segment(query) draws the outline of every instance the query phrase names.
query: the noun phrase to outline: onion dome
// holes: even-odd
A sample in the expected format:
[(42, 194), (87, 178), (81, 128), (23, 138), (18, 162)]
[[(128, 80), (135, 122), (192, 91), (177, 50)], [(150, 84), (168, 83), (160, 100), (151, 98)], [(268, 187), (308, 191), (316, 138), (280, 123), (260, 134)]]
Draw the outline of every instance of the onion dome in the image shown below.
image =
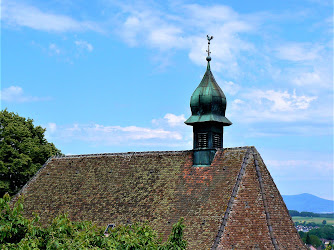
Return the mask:
[(190, 105), (192, 114), (190, 118), (184, 122), (188, 125), (192, 125), (192, 127), (195, 123), (210, 122), (217, 122), (224, 126), (228, 126), (232, 124), (225, 116), (226, 106), (226, 99), (225, 95), (217, 83), (211, 71), (210, 67), (210, 63), (211, 57), (209, 56), (205, 59), (208, 61), (207, 68), (202, 80), (199, 85), (194, 92), (191, 97)]

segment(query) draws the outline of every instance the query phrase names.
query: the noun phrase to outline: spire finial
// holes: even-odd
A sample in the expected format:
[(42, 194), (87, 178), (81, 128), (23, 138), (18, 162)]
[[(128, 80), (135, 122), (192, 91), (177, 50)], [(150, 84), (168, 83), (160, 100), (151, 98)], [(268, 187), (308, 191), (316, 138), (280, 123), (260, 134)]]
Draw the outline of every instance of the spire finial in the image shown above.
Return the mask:
[(210, 49), (209, 45), (210, 47), (210, 42), (213, 38), (213, 36), (211, 36), (207, 35), (208, 45), (208, 50), (205, 51), (208, 53), (208, 57), (207, 55), (206, 59), (208, 62), (211, 61), (211, 56), (210, 58), (211, 51), (210, 53)]

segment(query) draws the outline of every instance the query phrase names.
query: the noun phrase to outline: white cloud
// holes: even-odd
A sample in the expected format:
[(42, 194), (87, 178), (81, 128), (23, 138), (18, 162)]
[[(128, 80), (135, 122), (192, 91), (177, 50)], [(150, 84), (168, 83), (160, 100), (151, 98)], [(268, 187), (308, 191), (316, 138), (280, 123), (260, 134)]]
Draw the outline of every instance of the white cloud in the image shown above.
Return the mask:
[(80, 40), (78, 40), (74, 42), (79, 49), (84, 49), (90, 52), (94, 51), (93, 50), (93, 46), (89, 43), (86, 41)]
[(332, 70), (333, 66), (333, 62), (322, 62), (321, 64), (318, 62), (319, 65), (314, 66), (313, 70), (293, 70), (290, 74), (291, 83), (297, 86), (302, 87), (307, 87), (307, 89), (313, 89), (319, 91), (322, 89), (325, 90), (333, 90), (333, 72)]
[(152, 120), (152, 124), (159, 127), (163, 127), (167, 128), (170, 127), (174, 127), (183, 126), (186, 119), (184, 115), (184, 114), (179, 115), (179, 116), (174, 114), (168, 113), (162, 118)]
[(53, 123), (47, 125), (49, 129), (48, 137), (55, 139), (60, 139), (66, 141), (70, 140), (71, 141), (76, 140), (83, 141), (95, 144), (112, 145), (134, 144), (151, 143), (163, 143), (180, 142), (183, 138), (182, 134), (177, 131), (171, 131), (161, 128), (149, 128), (134, 126), (108, 126), (97, 124), (75, 124), (68, 126), (57, 125)]
[[(188, 128), (184, 123), (185, 118), (183, 114), (179, 116), (169, 113), (162, 118), (152, 120), (153, 127), (125, 126), (111, 125), (103, 125), (95, 123), (89, 124), (80, 124), (76, 123), (71, 125), (61, 125), (54, 123), (49, 123), (45, 126), (47, 129), (47, 138), (51, 140), (63, 141), (64, 142), (82, 141), (91, 145), (135, 145), (148, 146), (157, 145), (169, 147), (184, 147), (189, 148), (192, 144), (192, 134)], [(182, 124), (185, 126), (178, 126)]]
[(155, 129), (133, 126), (122, 127), (120, 126), (106, 126), (95, 124), (94, 126), (90, 127), (84, 127), (83, 129), (90, 132), (95, 132), (100, 133), (107, 135), (113, 135), (116, 133), (123, 133), (122, 137), (125, 139), (139, 140), (144, 139), (156, 139), (154, 138), (163, 139), (172, 139), (181, 140), (182, 136), (178, 133), (177, 132), (167, 131), (163, 129)]
[(184, 125), (184, 121), (186, 120), (184, 115), (183, 114), (178, 116), (170, 113), (169, 113), (164, 116), (164, 119), (167, 119), (168, 124), (173, 127), (175, 126)]
[(271, 111), (288, 111), (303, 110), (308, 108), (310, 103), (318, 97), (310, 96), (312, 97), (301, 95), (303, 96), (296, 96), (295, 89), (291, 95), (288, 91), (278, 91), (270, 90), (264, 91), (260, 90), (256, 90), (244, 95), (249, 99), (253, 98), (255, 104), (264, 105), (269, 102), (269, 107)]
[(156, 48), (162, 51), (173, 49), (184, 49), (189, 51), (189, 58), (194, 62), (201, 65), (205, 64), (206, 50), (207, 46), (203, 39), (207, 33), (214, 34), (214, 41), (211, 48), (214, 53), (215, 64), (213, 64), (214, 69), (218, 71), (224, 70), (231, 75), (239, 70), (238, 61), (238, 56), (241, 51), (252, 51), (254, 48), (253, 44), (241, 38), (240, 34), (253, 32), (256, 26), (250, 21), (244, 19), (229, 7), (221, 5), (214, 6), (186, 5), (181, 4), (173, 8), (180, 10), (184, 14), (171, 14), (142, 4), (134, 5), (127, 5), (125, 4), (121, 6), (123, 15), (119, 19), (121, 28), (118, 27), (116, 32), (120, 35), (122, 39), (131, 46), (144, 45)]
[(157, 28), (153, 30), (152, 31), (149, 35), (149, 41), (154, 47), (158, 47), (162, 49), (167, 49), (175, 47), (178, 47), (178, 43), (180, 43), (180, 38), (179, 38), (182, 31), (180, 28), (174, 27), (163, 27), (161, 28)]
[(38, 97), (26, 95), (21, 87), (17, 86), (11, 86), (7, 88), (6, 88), (1, 91), (1, 100), (3, 101), (12, 102), (16, 102), (20, 103), (27, 102), (41, 101), (50, 100), (50, 98), (48, 97)]
[(286, 61), (280, 62), (280, 69), (276, 71), (279, 72), (273, 77), (276, 81), (295, 85), (295, 87), (303, 87), (303, 91), (307, 91), (311, 93), (320, 93), (324, 91), (328, 93), (328, 89), (332, 90), (333, 86), (333, 49), (332, 42), (327, 43), (323, 42), (321, 43), (292, 43), (281, 45), (275, 49), (276, 57)]
[(298, 62), (296, 61), (312, 61), (319, 58), (319, 53), (323, 48), (320, 46), (312, 44), (302, 43), (292, 43), (288, 44), (282, 45), (276, 48), (276, 56), (281, 59), (286, 60)]
[(214, 77), (218, 80), (217, 81), (221, 87), (224, 93), (225, 93), (229, 94), (233, 96), (237, 94), (241, 88), (239, 84), (237, 84), (232, 81), (226, 81), (222, 80), (217, 77)]
[[(188, 21), (190, 22), (195, 21), (199, 24), (205, 27), (208, 23), (220, 21), (228, 21), (232, 19), (237, 19), (238, 15), (233, 9), (228, 6), (220, 5), (207, 6), (203, 6), (196, 4), (187, 4), (189, 5), (184, 5), (183, 7), (193, 19)], [(207, 14), (210, 13), (209, 15)]]
[(292, 94), (287, 91), (263, 90), (256, 89), (246, 91), (240, 95), (241, 99), (235, 99), (231, 104), (232, 117), (239, 120), (241, 122), (273, 122), (277, 121), (284, 122), (289, 122), (304, 121), (308, 119), (313, 119), (309, 110), (311, 102), (318, 98), (315, 96), (297, 95), (295, 90)]
[(117, 29), (117, 31), (124, 40), (127, 43), (131, 46), (135, 46), (143, 43), (158, 49), (163, 50), (174, 48), (178, 48), (184, 46), (184, 44), (182, 41), (182, 28), (172, 22), (169, 22), (166, 15), (156, 10), (152, 10), (148, 7), (138, 10), (137, 6), (123, 6), (125, 14), (124, 20), (119, 24), (123, 27)]
[(21, 26), (43, 31), (59, 32), (78, 31), (91, 30), (95, 31), (102, 32), (102, 29), (96, 23), (88, 21), (78, 21), (70, 17), (64, 15), (60, 15), (51, 13), (46, 13), (35, 7), (13, 1), (4, 0), (1, 4), (2, 6), (1, 15), (1, 19), (7, 23), (5, 24), (16, 26)]
[[(212, 58), (211, 68), (215, 71), (217, 76), (220, 72), (225, 73), (223, 77), (239, 81), (241, 77), (246, 77), (258, 83), (261, 78), (265, 77), (272, 81), (278, 81), (299, 86), (308, 85), (314, 88), (331, 88), (332, 84), (332, 45), (327, 45), (325, 38), (315, 42), (293, 42), (287, 41), (278, 46), (276, 41), (269, 41), (268, 36), (280, 21), (290, 18), (299, 20), (306, 17), (304, 12), (299, 13), (291, 12), (276, 14), (266, 12), (242, 14), (225, 5), (187, 4), (176, 2), (166, 4), (172, 6), (172, 11), (167, 12), (160, 4), (149, 5), (144, 2), (127, 4), (127, 3), (119, 4), (121, 11), (118, 19), (117, 32), (123, 40), (131, 46), (146, 46), (159, 49), (161, 61), (166, 65), (166, 58), (171, 59), (164, 54), (173, 54), (175, 49), (181, 49), (187, 52), (190, 60), (199, 65), (205, 65), (207, 45), (204, 39), (206, 34), (214, 35), (214, 39), (211, 44)], [(229, 94), (234, 95), (239, 90), (228, 85), (226, 91), (232, 90)]]

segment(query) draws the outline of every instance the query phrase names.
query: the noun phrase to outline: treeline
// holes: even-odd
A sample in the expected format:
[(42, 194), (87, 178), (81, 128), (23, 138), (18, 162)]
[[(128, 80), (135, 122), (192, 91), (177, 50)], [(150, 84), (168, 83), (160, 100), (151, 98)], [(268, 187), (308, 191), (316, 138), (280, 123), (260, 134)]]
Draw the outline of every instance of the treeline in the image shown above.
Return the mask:
[(321, 213), (305, 212), (299, 212), (295, 210), (289, 210), (289, 212), (290, 216), (294, 216), (307, 217), (317, 217), (330, 218), (334, 218), (334, 213)]

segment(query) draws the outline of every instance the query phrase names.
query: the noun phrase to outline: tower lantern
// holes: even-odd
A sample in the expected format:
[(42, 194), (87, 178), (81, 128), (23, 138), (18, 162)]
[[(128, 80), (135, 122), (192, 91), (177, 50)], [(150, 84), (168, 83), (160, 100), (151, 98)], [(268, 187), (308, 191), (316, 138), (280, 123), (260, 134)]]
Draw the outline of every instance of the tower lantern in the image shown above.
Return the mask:
[(232, 123), (225, 117), (226, 103), (226, 98), (223, 92), (217, 83), (211, 71), (210, 66), (211, 57), (210, 54), (210, 43), (214, 36), (207, 36), (208, 42), (208, 51), (207, 49), (208, 56), (206, 57), (207, 63), (207, 68), (202, 80), (194, 92), (191, 97), (190, 106), (192, 114), (185, 122), (188, 125), (193, 126), (193, 166), (206, 166), (211, 165), (217, 149), (219, 148), (223, 148), (223, 130), (224, 126), (230, 126)]

